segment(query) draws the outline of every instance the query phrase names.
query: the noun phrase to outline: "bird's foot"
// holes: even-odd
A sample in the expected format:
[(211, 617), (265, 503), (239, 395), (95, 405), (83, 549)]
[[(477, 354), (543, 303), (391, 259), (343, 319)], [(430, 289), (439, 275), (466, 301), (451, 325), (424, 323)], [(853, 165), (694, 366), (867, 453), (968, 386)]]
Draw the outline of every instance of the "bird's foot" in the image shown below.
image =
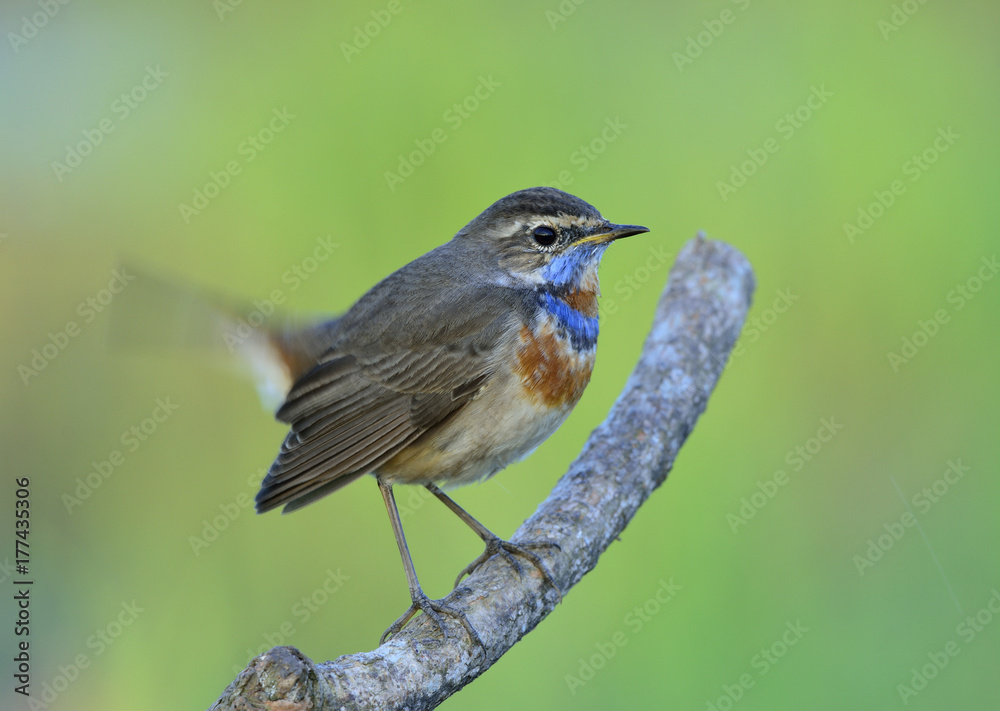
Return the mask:
[(550, 541), (543, 541), (525, 542), (517, 544), (493, 536), (484, 540), (486, 547), (482, 554), (459, 573), (455, 583), (456, 588), (464, 576), (470, 574), (486, 561), (496, 554), (502, 555), (520, 576), (523, 572), (521, 565), (514, 556), (519, 556), (531, 562), (540, 572), (544, 581), (550, 585), (558, 594), (561, 600), (561, 591), (552, 574), (542, 560), (528, 549), (533, 548), (552, 548), (561, 549), (557, 543)]
[(392, 624), (382, 635), (380, 639), (380, 645), (403, 629), (418, 611), (422, 612), (435, 623), (445, 639), (449, 639), (449, 634), (441, 616), (446, 615), (453, 618), (462, 624), (472, 641), (485, 652), (485, 646), (478, 633), (472, 625), (464, 612), (445, 604), (440, 600), (431, 600), (418, 588), (416, 592), (411, 594), (412, 603), (409, 609)]

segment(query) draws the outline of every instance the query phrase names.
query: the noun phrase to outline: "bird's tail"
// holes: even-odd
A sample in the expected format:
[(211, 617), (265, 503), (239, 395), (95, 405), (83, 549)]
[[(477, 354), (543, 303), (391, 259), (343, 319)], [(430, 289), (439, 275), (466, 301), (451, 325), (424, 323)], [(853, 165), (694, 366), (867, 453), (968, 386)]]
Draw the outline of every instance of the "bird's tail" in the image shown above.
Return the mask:
[(314, 366), (321, 355), (329, 348), (338, 319), (298, 319), (287, 316), (270, 300), (245, 302), (227, 297), (130, 263), (126, 268), (137, 277), (127, 290), (116, 300), (110, 321), (109, 342), (111, 347), (120, 350), (162, 351), (180, 348), (202, 352), (231, 366), (235, 364), (253, 377), (264, 406), (273, 412), (280, 406), (295, 380)]

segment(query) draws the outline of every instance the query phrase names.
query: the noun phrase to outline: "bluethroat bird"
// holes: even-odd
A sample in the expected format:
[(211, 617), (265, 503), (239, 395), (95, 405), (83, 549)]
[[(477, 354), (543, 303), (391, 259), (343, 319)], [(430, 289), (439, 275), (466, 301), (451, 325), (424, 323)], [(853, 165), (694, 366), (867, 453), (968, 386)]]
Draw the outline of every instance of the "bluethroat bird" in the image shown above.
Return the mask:
[(461, 612), (423, 594), (411, 559), (392, 491), (395, 484), (421, 484), (463, 520), (485, 543), (484, 553), (461, 572), (456, 583), (490, 557), (500, 553), (520, 571), (513, 555), (532, 562), (551, 586), (558, 588), (542, 561), (523, 544), (518, 546), (497, 537), (438, 488), (482, 481), (533, 451), (561, 425), (581, 396), (592, 374), (598, 333), (598, 264), (611, 241), (649, 231), (643, 226), (612, 224), (585, 201), (554, 188), (539, 187), (518, 191), (495, 202), (448, 241), (378, 282), (341, 317), (309, 328), (272, 333), (265, 344), (292, 386), (275, 416), (291, 428), (255, 499), (258, 513), (282, 506), (286, 513), (316, 501), (366, 474), (374, 475), (387, 510), (409, 584), (411, 607), (384, 632), (382, 640), (400, 631), (419, 610), (432, 619), (446, 636), (440, 615), (453, 616), (480, 645), (479, 636)]

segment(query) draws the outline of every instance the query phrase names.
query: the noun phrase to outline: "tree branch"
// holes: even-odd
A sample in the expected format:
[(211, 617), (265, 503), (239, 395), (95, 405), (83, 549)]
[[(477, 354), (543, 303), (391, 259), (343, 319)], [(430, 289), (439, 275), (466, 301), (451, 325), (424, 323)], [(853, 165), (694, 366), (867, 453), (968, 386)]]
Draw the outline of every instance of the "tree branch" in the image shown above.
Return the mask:
[[(699, 237), (686, 244), (673, 267), (638, 364), (606, 420), (592, 433), (580, 455), (534, 514), (516, 531), (512, 541), (553, 541), (560, 546), (535, 550), (551, 571), (564, 594), (595, 566), (600, 555), (619, 536), (640, 506), (665, 479), (681, 447), (707, 403), (745, 320), (754, 288), (754, 276), (748, 261), (734, 247)], [(448, 618), (449, 639), (442, 640), (434, 625), (421, 616), (375, 651), (338, 657), (335, 661), (315, 663), (291, 646), (276, 647), (255, 658), (211, 708), (216, 711), (261, 709), (288, 711), (339, 709), (431, 709), (480, 675), (555, 608), (560, 595), (543, 582), (539, 571), (524, 563), (521, 577), (507, 561), (494, 556), (447, 596), (447, 604), (464, 611), (484, 642), (485, 651), (473, 643), (460, 625)]]

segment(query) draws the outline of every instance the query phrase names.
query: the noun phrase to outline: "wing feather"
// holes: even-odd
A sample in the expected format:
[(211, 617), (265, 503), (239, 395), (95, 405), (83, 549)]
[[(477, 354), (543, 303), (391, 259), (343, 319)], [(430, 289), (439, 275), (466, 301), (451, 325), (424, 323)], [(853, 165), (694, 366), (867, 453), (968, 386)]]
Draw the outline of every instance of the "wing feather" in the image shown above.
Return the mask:
[(335, 446), (327, 447), (323, 446), (319, 452), (314, 452), (312, 457), (292, 463), (282, 468), (279, 476), (270, 477), (268, 488), (275, 494), (285, 491), (306, 480), (314, 478), (320, 474), (329, 474), (348, 473), (359, 464), (363, 465), (365, 456), (376, 457), (382, 452), (387, 443), (391, 444), (400, 436), (405, 436), (408, 423), (407, 412), (398, 411), (392, 416), (383, 418), (376, 428), (372, 426), (371, 431), (377, 432), (377, 437), (373, 437), (370, 433), (356, 433), (361, 436), (342, 437)]
[(332, 347), (294, 383), (276, 417), (292, 427), (257, 496), (258, 512), (284, 505), (287, 512), (312, 502), (385, 463), (413, 441), (442, 423), (473, 399), (497, 367), (497, 341), (521, 323), (504, 290), (487, 289), (474, 297), (475, 309), (458, 309), (451, 321), (414, 323), (402, 332), (396, 329), (391, 338), (373, 339), (372, 332), (359, 328), (353, 308), (337, 323), (344, 328), (331, 336)]

